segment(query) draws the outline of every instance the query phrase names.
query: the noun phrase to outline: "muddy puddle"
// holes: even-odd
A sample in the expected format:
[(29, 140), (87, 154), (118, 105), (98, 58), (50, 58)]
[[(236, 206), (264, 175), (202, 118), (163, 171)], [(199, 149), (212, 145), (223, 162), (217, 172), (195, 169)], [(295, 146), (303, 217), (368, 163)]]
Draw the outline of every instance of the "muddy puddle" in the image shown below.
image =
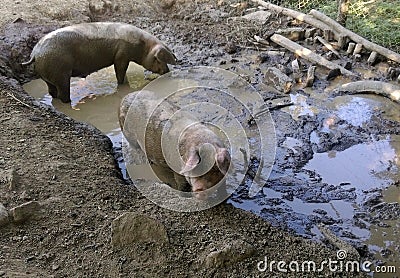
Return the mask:
[[(289, 95), (294, 105), (281, 109), (296, 121), (303, 115), (315, 116), (322, 115), (320, 127), (309, 134), (309, 143), (314, 151), (312, 158), (298, 172), (291, 169), (274, 169), (268, 183), (257, 196), (251, 198), (240, 193), (234, 194), (228, 201), (235, 206), (255, 213), (274, 224), (308, 238), (321, 239), (322, 237), (317, 225), (321, 223), (328, 225), (337, 236), (358, 246), (366, 245), (369, 252), (374, 253), (376, 258), (388, 264), (400, 267), (399, 256), (400, 239), (399, 235), (400, 223), (397, 217), (373, 218), (380, 212), (373, 207), (380, 204), (395, 204), (400, 202), (399, 174), (400, 164), (400, 135), (383, 135), (369, 138), (366, 142), (354, 144), (344, 150), (316, 151), (323, 140), (322, 135), (329, 134), (338, 129), (339, 123), (345, 122), (353, 127), (365, 127), (379, 112), (382, 118), (399, 122), (400, 116), (397, 105), (390, 101), (374, 95), (340, 96), (330, 100), (326, 92), (310, 98), (312, 92), (302, 91)], [(52, 100), (48, 94), (45, 83), (40, 80), (35, 80), (24, 85), (24, 89), (43, 103), (54, 106), (58, 110), (79, 121), (90, 123), (109, 136), (117, 150), (121, 149), (121, 133), (118, 122), (117, 113), (120, 101), (127, 94), (143, 87), (151, 81), (144, 78), (143, 68), (131, 64), (127, 73), (129, 84), (117, 86), (113, 68), (107, 68), (91, 75), (85, 79), (73, 79), (71, 86), (71, 105), (61, 103), (59, 100)], [(280, 147), (284, 155), (295, 156), (306, 143), (296, 137), (286, 137)], [(119, 165), (124, 169), (122, 154)]]
[[(133, 91), (139, 90), (151, 81), (144, 78), (144, 68), (131, 62), (127, 71), (127, 79), (128, 83), (118, 86), (113, 66), (101, 70), (90, 75), (86, 78), (71, 78), (71, 104), (66, 104), (57, 99), (53, 99), (47, 92), (47, 85), (41, 79), (37, 79), (25, 84), (23, 87), (29, 94), (37, 99), (42, 103), (52, 106), (61, 112), (78, 121), (91, 124), (108, 136), (111, 140), (115, 150), (121, 152), (121, 146), (122, 136), (120, 127), (118, 121), (118, 108), (123, 97)], [(118, 162), (124, 177), (127, 178), (125, 167), (122, 155), (118, 155)]]

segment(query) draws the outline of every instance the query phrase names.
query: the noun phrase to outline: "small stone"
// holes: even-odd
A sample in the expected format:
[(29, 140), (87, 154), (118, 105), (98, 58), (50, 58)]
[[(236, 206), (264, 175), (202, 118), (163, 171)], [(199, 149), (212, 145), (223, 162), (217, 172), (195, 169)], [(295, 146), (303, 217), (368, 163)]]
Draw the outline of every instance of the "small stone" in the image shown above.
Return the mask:
[(0, 277), (6, 276), (4, 275), (7, 274), (3, 271), (0, 271)]
[(38, 213), (41, 207), (38, 201), (31, 201), (29, 202), (25, 203), (10, 210), (10, 214), (12, 217), (14, 222), (19, 223), (25, 222), (29, 219), (34, 215)]
[(7, 210), (4, 206), (4, 205), (0, 203), (0, 228), (8, 224), (9, 222), (9, 215)]
[(342, 75), (341, 74), (341, 70), (338, 68), (336, 69), (334, 69), (329, 72), (327, 76), (326, 80), (332, 80), (338, 76)]
[(292, 28), (279, 29), (274, 32), (277, 34), (279, 34), (293, 41), (299, 41), (304, 39), (305, 37), (305, 31), (303, 28), (299, 27), (290, 27)]
[(241, 17), (250, 21), (255, 21), (261, 24), (265, 24), (269, 19), (271, 15), (271, 12), (265, 11), (257, 11), (243, 16)]
[(269, 55), (265, 53), (261, 53), (257, 56), (256, 61), (257, 63), (261, 63), (260, 64), (265, 62), (268, 61), (269, 57)]
[(52, 270), (55, 271), (59, 269), (61, 267), (59, 265), (55, 264), (53, 265), (52, 266)]
[(30, 262), (36, 259), (36, 257), (34, 256), (30, 256), (26, 258), (26, 262)]
[(17, 190), (19, 181), (19, 177), (18, 174), (14, 168), (11, 169), (6, 171), (0, 172), (0, 183), (4, 183), (8, 184), (8, 189), (12, 191), (13, 191)]
[(343, 67), (348, 70), (351, 70), (352, 68), (352, 63), (348, 61), (348, 63), (347, 61)]
[(272, 85), (274, 87), (279, 91), (283, 93), (289, 93), (293, 85), (293, 79), (288, 76), (277, 68), (275, 67), (268, 67), (265, 73), (264, 82), (264, 83), (268, 85)]
[(221, 248), (219, 248), (215, 251), (210, 252), (206, 257), (204, 261), (205, 265), (210, 268), (218, 268), (218, 267), (231, 265), (239, 262), (251, 256), (255, 253), (255, 249), (248, 243), (241, 240), (236, 240), (229, 243)]
[(115, 247), (120, 247), (127, 246), (134, 243), (143, 243), (148, 242), (163, 243), (168, 242), (168, 238), (166, 230), (163, 224), (156, 220), (148, 216), (135, 214), (136, 213), (127, 212), (116, 218), (112, 223), (112, 245)]
[(305, 38), (313, 38), (316, 33), (317, 29), (315, 28), (313, 28), (309, 29), (311, 28), (305, 30), (305, 35), (304, 33)]
[(230, 42), (228, 43), (227, 43), (225, 47), (225, 51), (229, 54), (233, 54), (237, 52), (238, 50), (238, 48), (234, 43)]

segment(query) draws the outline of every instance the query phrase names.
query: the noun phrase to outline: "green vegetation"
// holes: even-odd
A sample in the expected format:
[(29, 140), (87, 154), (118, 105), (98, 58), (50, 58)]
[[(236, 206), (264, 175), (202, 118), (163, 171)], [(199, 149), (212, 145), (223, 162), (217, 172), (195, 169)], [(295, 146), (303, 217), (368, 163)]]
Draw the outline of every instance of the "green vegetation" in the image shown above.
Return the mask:
[[(346, 27), (356, 33), (376, 43), (389, 48), (400, 53), (400, 7), (399, 0), (350, 0), (349, 10)], [(337, 3), (333, 0), (286, 0), (282, 3), (278, 3), (282, 6), (302, 11), (302, 12), (307, 13), (312, 9), (316, 9), (335, 19), (337, 12)]]

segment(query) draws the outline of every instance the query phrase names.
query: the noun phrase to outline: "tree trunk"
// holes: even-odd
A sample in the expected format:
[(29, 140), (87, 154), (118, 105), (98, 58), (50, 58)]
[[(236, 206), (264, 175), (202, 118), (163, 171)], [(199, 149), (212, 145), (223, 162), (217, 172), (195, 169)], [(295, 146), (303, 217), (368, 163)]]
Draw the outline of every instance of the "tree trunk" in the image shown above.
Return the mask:
[(347, 17), (349, 4), (350, 0), (337, 0), (338, 6), (338, 10), (337, 19), (336, 21), (343, 26), (347, 25), (346, 24), (346, 21)]

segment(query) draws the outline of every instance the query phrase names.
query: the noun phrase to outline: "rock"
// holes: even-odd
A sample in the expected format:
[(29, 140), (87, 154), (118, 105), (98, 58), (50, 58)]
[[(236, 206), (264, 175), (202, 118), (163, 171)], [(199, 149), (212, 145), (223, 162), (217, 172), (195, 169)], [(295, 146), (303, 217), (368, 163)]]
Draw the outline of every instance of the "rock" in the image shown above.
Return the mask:
[(121, 247), (129, 245), (135, 243), (143, 243), (147, 242), (162, 243), (168, 242), (168, 238), (167, 233), (163, 224), (156, 220), (150, 217), (143, 215), (139, 215), (131, 212), (127, 212), (116, 218), (112, 223), (112, 245), (115, 247)]
[(238, 47), (236, 46), (237, 45), (231, 42), (230, 42), (226, 44), (225, 48), (224, 48), (227, 53), (229, 54), (233, 54), (237, 52), (238, 51)]
[(0, 203), (0, 228), (8, 224), (9, 222), (9, 215), (7, 210), (4, 206), (4, 205)]
[(275, 67), (269, 67), (266, 72), (265, 74), (264, 83), (268, 85), (272, 85), (274, 87), (279, 91), (285, 93), (289, 93), (293, 85), (293, 79), (288, 76)]
[(337, 77), (341, 75), (341, 73), (340, 69), (337, 68), (337, 69), (330, 70), (326, 78), (327, 81), (332, 80)]
[(245, 15), (241, 17), (250, 21), (254, 21), (258, 22), (262, 24), (265, 24), (269, 19), (271, 15), (271, 12), (260, 10), (262, 11), (258, 11)]
[(274, 32), (283, 36), (293, 41), (299, 41), (304, 39), (306, 30), (300, 27), (291, 27), (293, 28), (279, 29)]
[(210, 268), (217, 268), (223, 266), (227, 266), (242, 261), (247, 258), (251, 257), (255, 253), (255, 249), (248, 243), (244, 241), (240, 240), (236, 240), (223, 246), (217, 250), (210, 253), (206, 256), (203, 263)]
[(4, 171), (0, 172), (0, 183), (3, 183), (8, 184), (8, 189), (12, 191), (14, 191), (18, 189), (19, 178), (18, 174), (14, 168), (11, 169), (6, 171)]
[(21, 223), (26, 221), (39, 212), (41, 208), (41, 205), (36, 201), (31, 201), (26, 203), (25, 203), (10, 210), (10, 214), (12, 217), (13, 221), (17, 223)]
[(313, 38), (316, 33), (317, 29), (315, 28), (310, 28), (306, 29), (304, 34), (305, 38)]

